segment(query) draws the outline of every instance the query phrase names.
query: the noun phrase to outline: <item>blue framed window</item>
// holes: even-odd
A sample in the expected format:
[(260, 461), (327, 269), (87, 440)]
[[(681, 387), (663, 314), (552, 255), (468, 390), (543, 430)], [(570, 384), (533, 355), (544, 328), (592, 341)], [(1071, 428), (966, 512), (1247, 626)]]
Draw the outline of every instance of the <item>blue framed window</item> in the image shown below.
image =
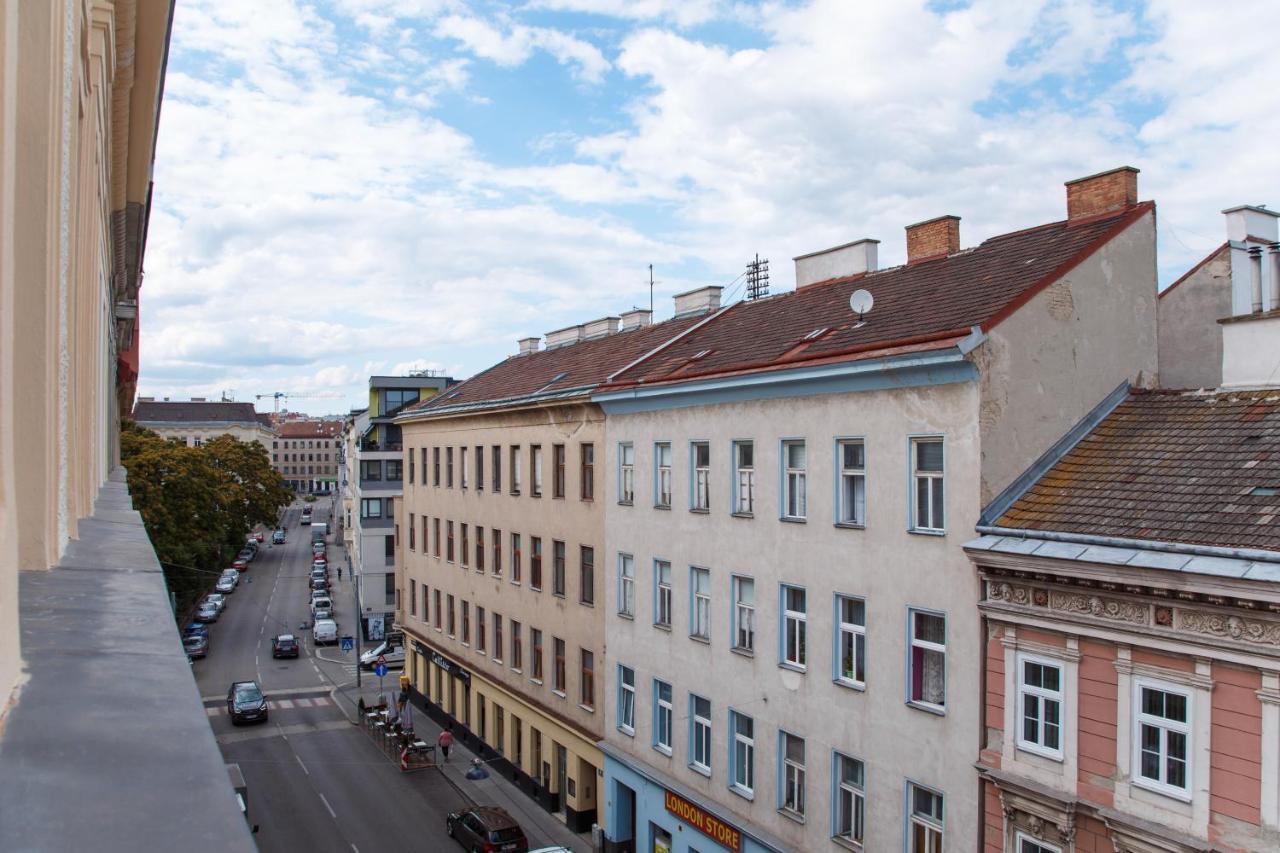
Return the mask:
[(690, 509), (695, 512), (708, 512), (710, 508), (710, 482), (711, 478), (710, 463), (710, 444), (705, 441), (695, 441), (690, 443), (689, 459), (690, 467), (690, 480), (689, 484), (690, 494)]
[(711, 713), (711, 703), (709, 699), (691, 693), (689, 697), (690, 739), (690, 767), (707, 776), (711, 775), (712, 724)]
[(807, 592), (801, 587), (782, 584), (780, 588), (780, 608), (781, 612), (779, 645), (780, 663), (786, 667), (803, 670), (807, 667)]
[(620, 664), (618, 670), (619, 679), (618, 696), (617, 725), (618, 729), (629, 735), (634, 735), (635, 729), (635, 702), (636, 698), (634, 669)]
[(654, 625), (669, 628), (671, 624), (673, 595), (671, 562), (664, 560), (654, 560)]
[(732, 514), (749, 517), (755, 513), (756, 474), (754, 455), (754, 443), (749, 440), (739, 440), (732, 443), (734, 474), (732, 482)]
[(736, 575), (731, 578), (731, 621), (732, 631), (731, 640), (732, 648), (747, 652), (754, 652), (756, 604), (754, 579)]
[(911, 530), (928, 533), (945, 533), (945, 460), (944, 441), (940, 436), (911, 438), (912, 507), (911, 514)]
[(832, 751), (832, 837), (859, 845), (863, 844), (865, 833), (865, 769), (862, 761), (847, 755)]
[(841, 685), (863, 689), (866, 685), (866, 607), (864, 598), (837, 594), (835, 598), (834, 624), (838, 627), (834, 634), (833, 664), (834, 668), (833, 679)]
[(731, 734), (729, 749), (730, 789), (747, 798), (753, 798), (755, 777), (755, 753), (754, 722), (752, 718), (736, 711), (729, 710), (729, 730)]
[(802, 521), (807, 518), (807, 455), (805, 442), (801, 440), (784, 440), (782, 444), (782, 488), (781, 515), (785, 520)]
[(711, 596), (710, 575), (708, 568), (690, 567), (689, 636), (710, 641)]
[(653, 744), (654, 748), (668, 755), (672, 753), (673, 709), (673, 697), (672, 686), (666, 682), (654, 680), (654, 701)]
[(654, 506), (660, 508), (670, 508), (672, 500), (672, 450), (670, 442), (656, 442), (654, 446)]

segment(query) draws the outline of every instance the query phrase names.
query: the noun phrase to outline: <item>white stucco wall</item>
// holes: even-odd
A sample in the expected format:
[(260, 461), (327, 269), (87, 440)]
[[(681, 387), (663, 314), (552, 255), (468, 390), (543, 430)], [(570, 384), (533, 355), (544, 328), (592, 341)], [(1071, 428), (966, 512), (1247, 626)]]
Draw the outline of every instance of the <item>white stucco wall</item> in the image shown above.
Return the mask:
[(1222, 336), (1222, 387), (1252, 387), (1275, 386), (1280, 379), (1280, 314), (1257, 315), (1221, 324)]
[(1159, 300), (1159, 378), (1162, 387), (1178, 389), (1214, 388), (1222, 383), (1222, 331), (1217, 321), (1231, 315), (1231, 269), (1229, 248), (1222, 246), (1210, 259), (1175, 286), (1163, 293)]
[[(977, 581), (959, 545), (971, 536), (979, 513), (978, 386), (973, 382), (943, 386), (809, 397), (609, 416), (606, 422), (606, 526), (608, 682), (605, 738), (612, 746), (666, 773), (717, 806), (723, 816), (764, 829), (796, 851), (840, 850), (831, 839), (832, 750), (866, 762), (867, 850), (903, 849), (905, 786), (909, 779), (945, 793), (947, 849), (973, 849), (979, 812), (973, 762), (979, 746), (981, 633), (977, 609)], [(906, 705), (908, 607), (944, 612), (947, 618), (947, 712), (942, 716)], [(946, 440), (947, 532), (941, 537), (908, 532), (909, 439), (918, 434), (940, 434)], [(866, 691), (833, 684), (834, 596), (838, 593), (866, 598), (868, 650)], [(837, 437), (866, 437), (868, 509), (865, 530), (834, 527), (835, 441)], [(783, 582), (807, 588), (809, 666), (804, 674), (779, 667), (780, 586)], [(806, 738), (807, 819), (800, 823), (778, 812), (778, 730)], [(800, 524), (779, 521), (780, 440), (805, 438), (808, 451), (808, 521)], [(729, 708), (755, 718), (756, 790), (751, 802), (728, 790)], [(757, 609), (754, 657), (730, 650), (731, 577), (734, 573), (755, 578)], [(754, 440), (757, 476), (756, 515), (749, 519), (730, 516), (731, 441)], [(689, 768), (689, 693), (712, 700), (712, 773), (710, 779)], [(705, 514), (689, 512), (689, 441), (711, 442), (711, 511)], [(711, 642), (689, 638), (690, 565), (711, 570)], [(673, 684), (675, 754), (669, 758), (652, 747), (655, 676)], [(673, 507), (667, 511), (652, 507), (653, 442), (673, 442)], [(657, 557), (672, 562), (674, 595), (671, 631), (653, 626), (654, 566)], [(617, 729), (618, 664), (636, 670), (636, 733), (631, 738)], [(618, 552), (633, 554), (638, 582), (635, 619), (618, 616)], [(634, 507), (617, 503), (618, 443), (635, 443), (636, 487)]]

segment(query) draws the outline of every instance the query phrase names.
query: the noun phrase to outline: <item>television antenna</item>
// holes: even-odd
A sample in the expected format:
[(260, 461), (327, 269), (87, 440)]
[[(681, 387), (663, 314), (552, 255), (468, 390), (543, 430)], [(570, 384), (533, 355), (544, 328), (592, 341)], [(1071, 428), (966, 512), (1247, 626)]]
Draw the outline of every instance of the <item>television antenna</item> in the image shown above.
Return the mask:
[(756, 253), (754, 261), (747, 264), (745, 297), (748, 301), (766, 297), (769, 293), (769, 262), (767, 258), (762, 260)]
[(874, 304), (874, 299), (871, 293), (864, 289), (858, 289), (853, 292), (849, 299), (849, 305), (851, 310), (858, 315), (858, 321), (854, 328), (858, 328), (865, 325), (865, 315), (870, 312)]

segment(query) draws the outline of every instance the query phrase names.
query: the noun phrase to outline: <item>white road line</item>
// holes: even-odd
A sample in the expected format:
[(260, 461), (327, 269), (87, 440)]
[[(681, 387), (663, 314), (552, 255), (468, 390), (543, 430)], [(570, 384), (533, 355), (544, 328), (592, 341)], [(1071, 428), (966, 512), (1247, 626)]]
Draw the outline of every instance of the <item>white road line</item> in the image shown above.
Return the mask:
[(294, 706), (294, 701), (287, 699), (281, 699), (277, 703), (281, 709), (292, 709)]
[(308, 776), (310, 775), (309, 771), (306, 766), (303, 762), (300, 756), (294, 755), (297, 761), (304, 771)]
[(332, 818), (336, 820), (337, 816), (334, 810), (323, 793), (319, 793), (319, 796)]
[(353, 849), (354, 853), (359, 853), (358, 847), (353, 843), (351, 843), (352, 851)]

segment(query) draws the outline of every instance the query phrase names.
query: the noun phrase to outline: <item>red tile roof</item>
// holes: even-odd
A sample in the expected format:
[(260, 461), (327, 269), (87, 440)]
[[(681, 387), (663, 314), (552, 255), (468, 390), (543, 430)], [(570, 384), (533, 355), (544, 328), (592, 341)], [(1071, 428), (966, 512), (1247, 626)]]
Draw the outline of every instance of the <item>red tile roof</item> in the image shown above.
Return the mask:
[(995, 523), (1002, 527), (1203, 545), (1280, 551), (1280, 390), (1236, 392), (1135, 391), (1030, 488)]
[(294, 420), (282, 422), (278, 428), (279, 437), (292, 439), (301, 438), (331, 438), (339, 435), (342, 429), (342, 422), (337, 420)]
[(622, 368), (688, 329), (704, 317), (691, 317), (670, 320), (586, 341), (529, 354), (512, 356), (441, 394), (407, 410), (401, 414), (427, 413), (475, 405), (520, 400), (534, 395), (549, 396), (580, 388), (584, 394), (592, 390), (614, 372)]
[(139, 400), (134, 407), (133, 420), (143, 426), (149, 423), (218, 423), (255, 424), (259, 422), (254, 404), (247, 402), (200, 401), (167, 401)]
[[(1147, 202), (1113, 214), (1083, 222), (1058, 222), (988, 239), (977, 247), (940, 258), (812, 285), (768, 299), (739, 303), (658, 355), (620, 374), (610, 387), (690, 378), (751, 369), (777, 369), (819, 359), (842, 360), (900, 346), (926, 346), (933, 342), (951, 342), (968, 334), (973, 326), (990, 329), (1042, 288), (1047, 286), (1153, 207)], [(847, 305), (853, 290), (870, 290), (876, 304), (861, 327)]]

